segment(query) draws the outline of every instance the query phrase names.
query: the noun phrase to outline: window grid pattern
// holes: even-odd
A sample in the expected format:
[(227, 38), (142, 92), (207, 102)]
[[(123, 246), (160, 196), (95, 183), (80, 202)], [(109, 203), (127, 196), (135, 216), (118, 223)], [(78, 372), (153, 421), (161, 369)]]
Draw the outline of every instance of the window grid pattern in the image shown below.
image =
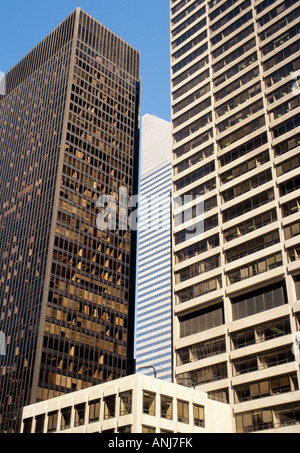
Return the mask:
[[(192, 184), (186, 193), (194, 195), (195, 201), (209, 178), (193, 168), (201, 158), (201, 168), (211, 164), (210, 180), (215, 177), (212, 196), (216, 195), (219, 232), (213, 242), (199, 236), (199, 243), (178, 245), (174, 252), (175, 274), (175, 298), (182, 298), (191, 318), (200, 311), (196, 276), (207, 281), (219, 274), (219, 262), (221, 266), (223, 301), (226, 307), (224, 324), (228, 326), (231, 321), (251, 319), (260, 312), (271, 313), (275, 309), (284, 311), (284, 305), (293, 304), (292, 296), (298, 289), (300, 249), (299, 211), (299, 144), (299, 95), (293, 91), (295, 75), (300, 68), (299, 47), (296, 37), (299, 33), (299, 5), (290, 0), (257, 2), (253, 0), (241, 2), (211, 0), (203, 19), (207, 18), (207, 43), (212, 52), (207, 62), (206, 54), (198, 55), (192, 65), (187, 59), (180, 73), (172, 76), (173, 112), (175, 120), (178, 102), (176, 92), (181, 93), (180, 104), (184, 105), (197, 92), (192, 80), (207, 73), (207, 80), (201, 79), (202, 87), (211, 84), (211, 106), (195, 119), (176, 127), (173, 133), (173, 149), (175, 176), (173, 183), (175, 193), (180, 181)], [(176, 348), (176, 343), (182, 336), (180, 321), (184, 320), (183, 306), (175, 316), (178, 327), (175, 331), (175, 352), (178, 360), (175, 374), (178, 382), (197, 386), (197, 382), (209, 382), (209, 375), (213, 371), (199, 368), (199, 361), (193, 366), (198, 369), (185, 374), (180, 371), (184, 363), (193, 363), (195, 357), (206, 359), (194, 351), (195, 335), (201, 332), (201, 338), (206, 339), (198, 325), (193, 331), (192, 344), (183, 348)], [(270, 326), (266, 324), (264, 334), (256, 330), (246, 329), (240, 340), (254, 347), (257, 343), (295, 333), (286, 323)], [(176, 213), (174, 241), (184, 237), (186, 226)], [(197, 69), (188, 82), (179, 86), (176, 82), (181, 73), (187, 76), (192, 67)], [(190, 107), (195, 111), (204, 99), (204, 92)], [(206, 305), (213, 304), (215, 295), (214, 292), (206, 294)], [(274, 296), (270, 291), (267, 281), (272, 275), (274, 282)], [(240, 306), (234, 294), (238, 287), (242, 294)], [(228, 374), (214, 370), (216, 380)], [(250, 295), (258, 287), (262, 287), (260, 295)], [(293, 269), (293, 282), (289, 270), (284, 277), (284, 269)], [(220, 262), (211, 260), (220, 252)], [(211, 146), (212, 155), (202, 153)], [(278, 360), (274, 358), (274, 367), (281, 363), (278, 355)], [(212, 272), (210, 262), (215, 264), (215, 276)], [(222, 381), (219, 391), (223, 393), (225, 385)], [(185, 118), (192, 114), (185, 108)], [(244, 415), (243, 422), (248, 421), (248, 414)], [(191, 278), (195, 287), (191, 292)], [(174, 58), (173, 67), (179, 62)], [(175, 44), (171, 50), (175, 56)], [(181, 11), (178, 3), (177, 15)], [(228, 395), (234, 392), (229, 388)], [(207, 190), (202, 193), (206, 198)]]
[[(137, 188), (137, 169), (139, 86), (139, 53), (78, 8), (7, 75), (8, 93), (0, 102), (1, 155), (1, 177), (0, 203), (2, 207), (0, 218), (1, 301), (0, 330), (4, 332), (8, 340), (6, 357), (1, 357), (1, 380), (0, 400), (2, 424), (0, 429), (7, 433), (19, 431), (21, 407), (32, 402), (51, 398), (126, 374), (132, 363), (133, 345), (128, 329), (132, 322), (131, 306), (134, 302), (128, 291), (134, 277), (132, 264), (135, 236), (127, 232), (100, 232), (97, 228), (97, 198), (104, 193), (116, 195), (120, 186), (127, 188), (130, 196)], [(53, 203), (57, 195), (58, 205)]]

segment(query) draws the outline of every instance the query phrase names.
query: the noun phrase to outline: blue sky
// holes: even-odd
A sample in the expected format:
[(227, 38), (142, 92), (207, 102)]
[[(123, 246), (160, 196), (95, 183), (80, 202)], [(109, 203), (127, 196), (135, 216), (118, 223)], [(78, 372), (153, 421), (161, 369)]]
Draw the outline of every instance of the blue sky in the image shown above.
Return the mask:
[(80, 7), (141, 52), (141, 71), (142, 85), (141, 114), (150, 113), (168, 121), (170, 120), (170, 42), (169, 21), (169, 0), (30, 0), (1, 0), (0, 7), (1, 26), (0, 31), (0, 71), (5, 73), (78, 6)]

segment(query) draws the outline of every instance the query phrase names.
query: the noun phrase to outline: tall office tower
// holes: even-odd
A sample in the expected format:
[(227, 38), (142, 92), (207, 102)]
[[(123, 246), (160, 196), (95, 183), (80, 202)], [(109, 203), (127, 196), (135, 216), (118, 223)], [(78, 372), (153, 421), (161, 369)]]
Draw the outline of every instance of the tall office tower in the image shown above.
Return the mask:
[(132, 371), (133, 353), (135, 262), (135, 232), (114, 226), (112, 209), (109, 217), (111, 228), (106, 228), (102, 210), (103, 194), (117, 200), (120, 186), (128, 189), (128, 195), (135, 193), (138, 173), (139, 53), (80, 9), (76, 10), (16, 65), (6, 76), (6, 95), (0, 104), (1, 151), (0, 234), (1, 285), (0, 290), (0, 330), (6, 339), (6, 354), (1, 359), (0, 394), (1, 432), (18, 432), (22, 406), (121, 377)]
[[(171, 201), (170, 197), (172, 185), (171, 170), (171, 123), (151, 115), (145, 115), (142, 120), (141, 163), (139, 224), (138, 251), (138, 283), (137, 306), (136, 355), (136, 370), (144, 374), (153, 375), (154, 371), (159, 379), (172, 381), (172, 341), (171, 264), (171, 230), (170, 226), (171, 214)], [(155, 367), (151, 368), (139, 371), (143, 367)]]
[[(174, 232), (174, 340), (176, 367), (176, 381), (207, 391), (212, 398), (219, 398), (232, 404), (237, 432), (277, 429), (289, 425), (286, 430), (299, 431), (300, 414), (299, 369), (299, 350), (296, 336), (300, 321), (300, 190), (299, 164), (300, 125), (299, 90), (295, 81), (300, 68), (299, 39), (299, 20), (300, 2), (288, 0), (171, 0), (172, 104), (173, 146)], [(197, 235), (191, 235), (189, 217), (193, 218)], [(182, 208), (183, 195), (190, 197)], [(189, 218), (183, 215), (188, 210)]]

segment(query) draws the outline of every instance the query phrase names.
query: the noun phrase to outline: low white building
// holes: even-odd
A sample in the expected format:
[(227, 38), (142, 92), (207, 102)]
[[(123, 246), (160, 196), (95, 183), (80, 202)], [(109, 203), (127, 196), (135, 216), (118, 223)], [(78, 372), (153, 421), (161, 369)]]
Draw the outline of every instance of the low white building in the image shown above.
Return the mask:
[(233, 433), (232, 411), (229, 405), (208, 399), (207, 394), (199, 391), (140, 374), (136, 374), (65, 395), (28, 406), (23, 409), (21, 433), (53, 433), (57, 432), (74, 433), (183, 433)]

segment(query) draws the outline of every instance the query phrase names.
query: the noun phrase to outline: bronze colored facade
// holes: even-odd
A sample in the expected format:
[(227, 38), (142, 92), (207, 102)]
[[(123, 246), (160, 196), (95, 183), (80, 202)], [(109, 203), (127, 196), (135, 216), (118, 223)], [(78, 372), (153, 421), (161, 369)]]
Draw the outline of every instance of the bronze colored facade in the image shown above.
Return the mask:
[(134, 232), (129, 230), (99, 231), (96, 221), (99, 210), (97, 200), (103, 193), (118, 199), (119, 187), (126, 188), (129, 196), (137, 192), (139, 133), (139, 53), (83, 11), (78, 8), (6, 75), (6, 96), (0, 101), (0, 165), (1, 171), (0, 212), (0, 330), (6, 337), (6, 354), (0, 357), (0, 432), (18, 432), (23, 406), (124, 376), (133, 372), (133, 344), (136, 237)]

